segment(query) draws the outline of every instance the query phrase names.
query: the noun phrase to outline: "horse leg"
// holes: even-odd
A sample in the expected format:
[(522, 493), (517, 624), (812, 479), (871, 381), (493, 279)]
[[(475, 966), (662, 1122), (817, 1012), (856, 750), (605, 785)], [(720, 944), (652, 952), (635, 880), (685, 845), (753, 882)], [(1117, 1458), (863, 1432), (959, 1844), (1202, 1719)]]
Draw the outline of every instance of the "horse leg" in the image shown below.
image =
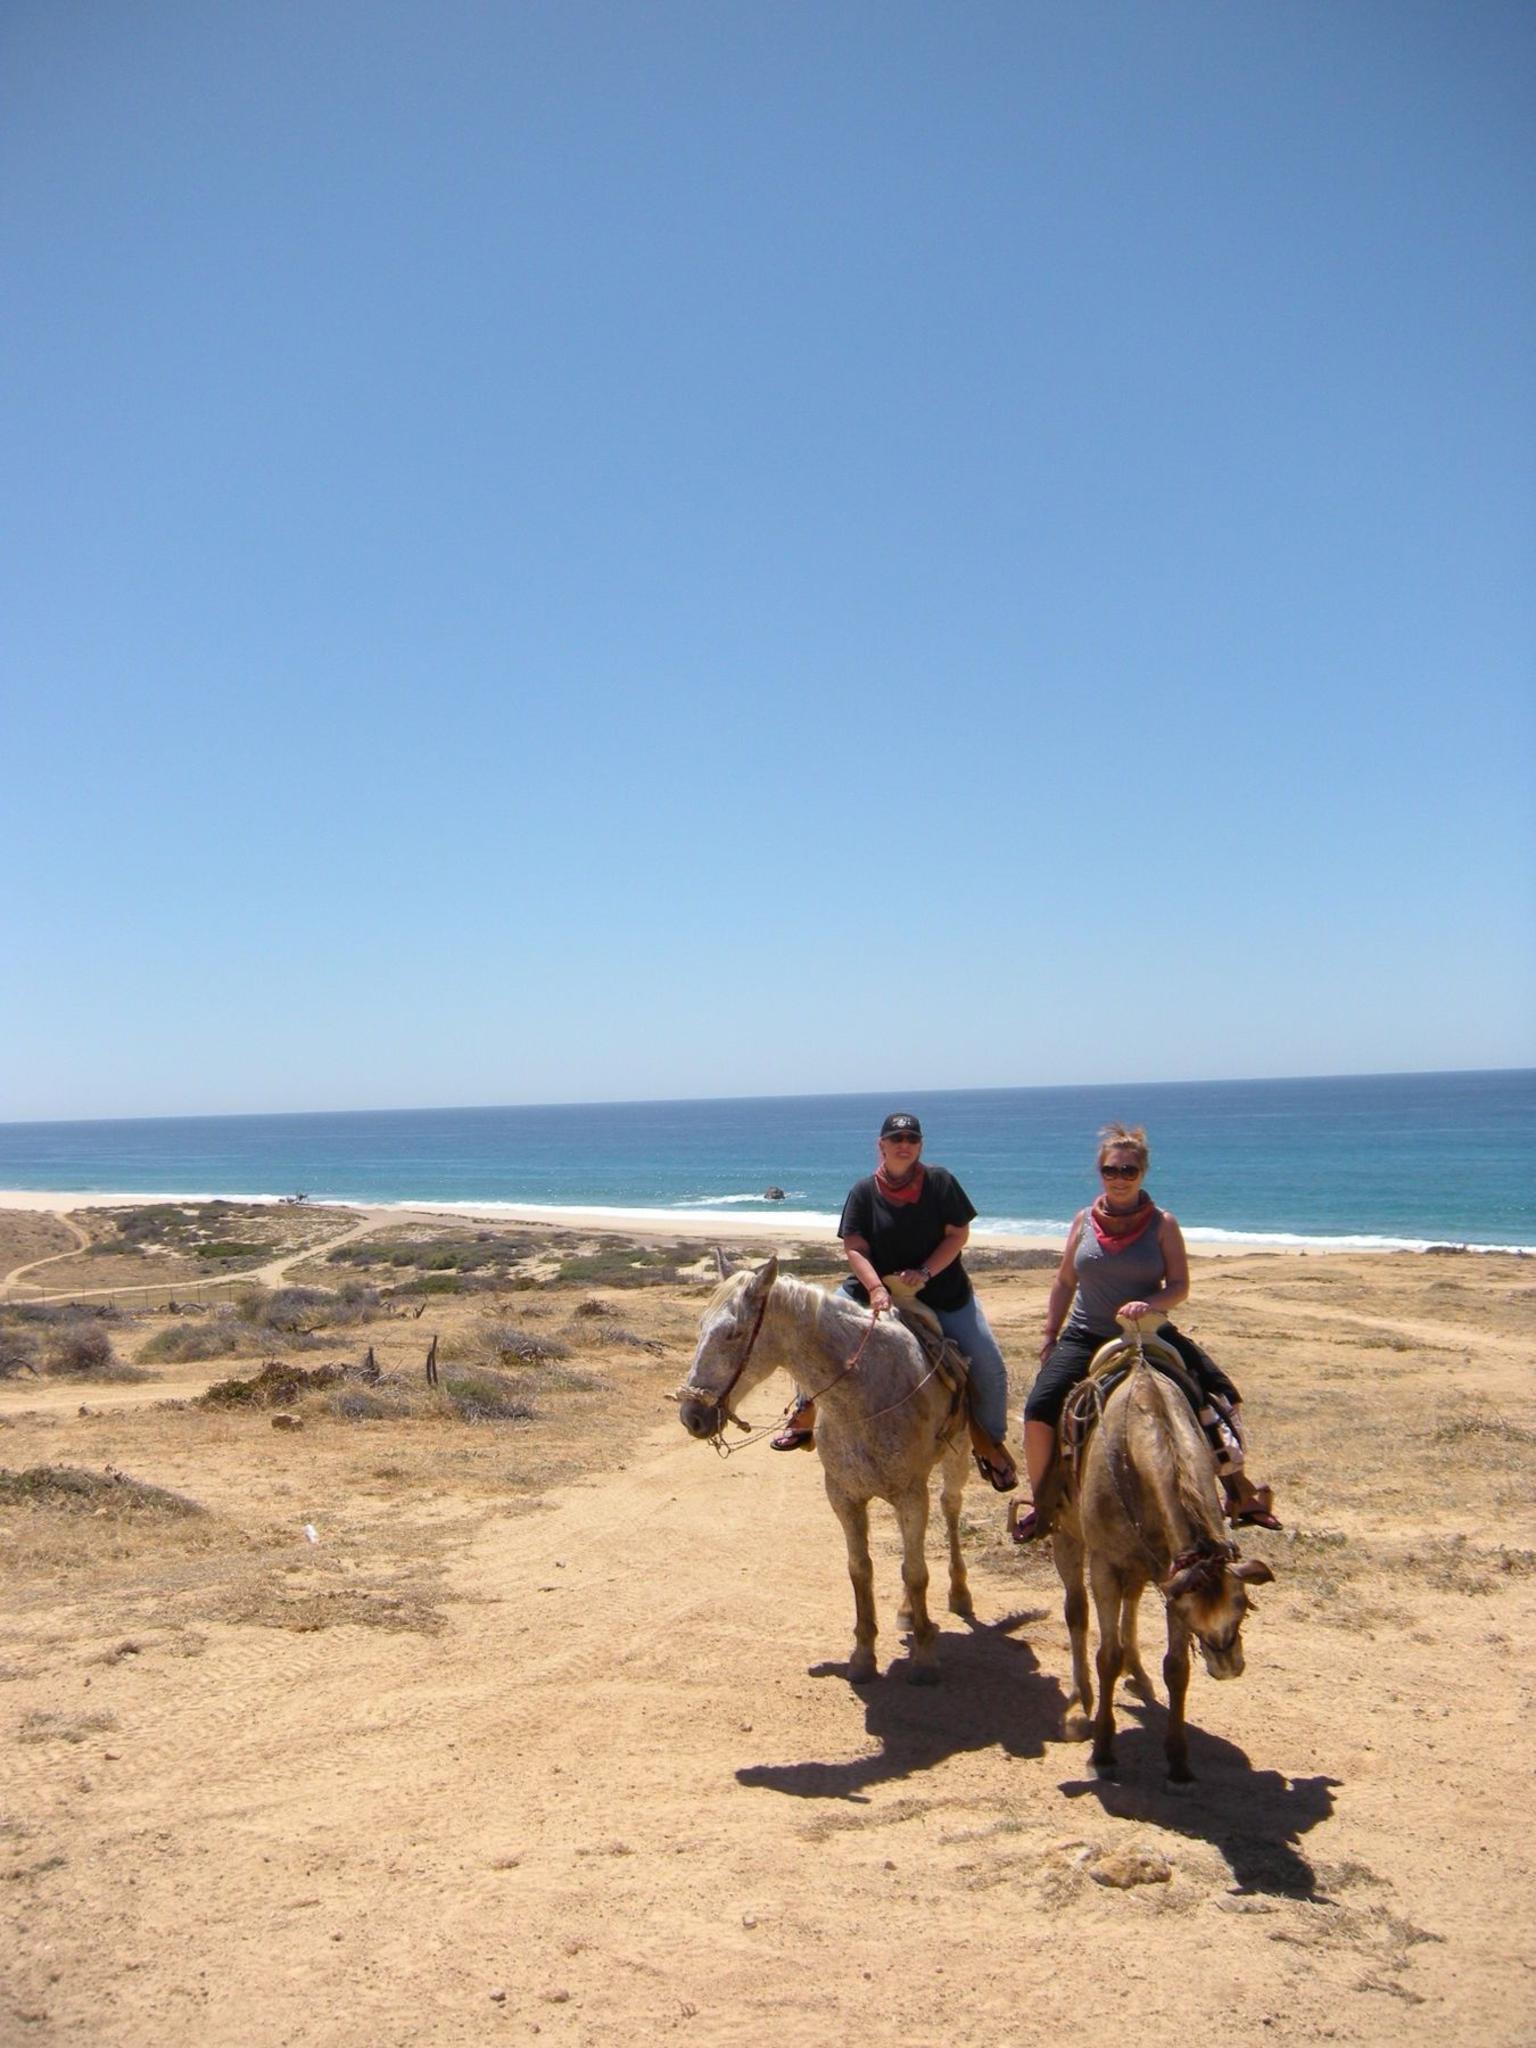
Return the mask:
[(1123, 1649), (1122, 1666), (1129, 1685), (1145, 1703), (1150, 1704), (1155, 1700), (1154, 1688), (1141, 1659), (1138, 1637), (1138, 1616), (1142, 1588), (1138, 1586), (1125, 1594), (1121, 1611), (1121, 1638)]
[(1091, 1760), (1096, 1774), (1105, 1778), (1114, 1776), (1114, 1690), (1121, 1669), (1122, 1649), (1119, 1630), (1124, 1596), (1117, 1572), (1107, 1561), (1095, 1555), (1090, 1562), (1090, 1575), (1100, 1637), (1097, 1659), (1099, 1698), (1093, 1725), (1094, 1739)]
[(928, 1571), (925, 1548), (929, 1506), (927, 1479), (892, 1502), (903, 1540), (902, 1573), (912, 1646), (909, 1676), (913, 1683), (933, 1683), (939, 1678), (935, 1648), (938, 1631), (927, 1612)]
[(1171, 1603), (1167, 1608), (1168, 1646), (1163, 1662), (1163, 1674), (1168, 1696), (1168, 1720), (1165, 1741), (1169, 1785), (1181, 1786), (1193, 1782), (1188, 1763), (1185, 1707), (1190, 1668), (1189, 1630)]
[(968, 1472), (963, 1450), (958, 1456), (950, 1450), (942, 1461), (940, 1499), (947, 1532), (949, 1559), (949, 1589), (948, 1608), (950, 1612), (968, 1618), (973, 1617), (974, 1611), (961, 1544), (959, 1523), (964, 1489)]
[(1084, 1553), (1081, 1541), (1058, 1520), (1049, 1538), (1055, 1564), (1064, 1589), (1064, 1616), (1070, 1639), (1073, 1685), (1064, 1716), (1063, 1734), (1066, 1739), (1079, 1740), (1087, 1735), (1095, 1701), (1087, 1649), (1088, 1600), (1084, 1580)]
[(872, 1566), (868, 1538), (868, 1501), (855, 1499), (834, 1487), (828, 1474), (826, 1486), (829, 1501), (844, 1530), (855, 1603), (855, 1642), (849, 1663), (849, 1680), (856, 1685), (874, 1680), (878, 1670), (874, 1647), (877, 1635)]

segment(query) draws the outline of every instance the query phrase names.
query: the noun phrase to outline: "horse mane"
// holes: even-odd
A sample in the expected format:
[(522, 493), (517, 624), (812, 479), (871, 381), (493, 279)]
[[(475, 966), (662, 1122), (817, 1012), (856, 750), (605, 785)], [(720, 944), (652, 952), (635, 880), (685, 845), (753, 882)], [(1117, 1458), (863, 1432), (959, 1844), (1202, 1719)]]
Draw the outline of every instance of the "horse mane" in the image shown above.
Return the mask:
[[(856, 1303), (836, 1290), (825, 1289), (792, 1274), (780, 1272), (774, 1281), (774, 1291), (782, 1290), (792, 1308), (803, 1306), (805, 1296), (814, 1297), (819, 1308), (832, 1308), (839, 1316), (848, 1311), (861, 1320), (866, 1312)], [(727, 1275), (716, 1284), (706, 1305), (705, 1314), (712, 1314), (723, 1307), (738, 1293), (743, 1292), (753, 1276), (751, 1268), (741, 1268)]]
[(1183, 1393), (1143, 1361), (1129, 1384), (1128, 1397), (1147, 1420), (1169, 1462), (1177, 1499), (1193, 1525), (1218, 1547), (1226, 1547), (1226, 1532), (1215, 1523), (1211, 1504), (1190, 1467), (1185, 1448), (1167, 1405), (1172, 1400), (1187, 1406)]

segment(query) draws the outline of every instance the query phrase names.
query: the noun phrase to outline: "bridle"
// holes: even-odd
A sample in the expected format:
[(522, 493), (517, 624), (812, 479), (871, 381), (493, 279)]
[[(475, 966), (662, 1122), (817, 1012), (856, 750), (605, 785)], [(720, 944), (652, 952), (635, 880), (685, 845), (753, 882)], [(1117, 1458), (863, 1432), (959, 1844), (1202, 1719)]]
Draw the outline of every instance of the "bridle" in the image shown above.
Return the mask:
[[(765, 1289), (746, 1343), (724, 1390), (712, 1399), (717, 1425), (709, 1440), (719, 1456), (727, 1457), (772, 1433), (780, 1425), (772, 1424), (754, 1432), (730, 1411), (730, 1400), (745, 1371), (761, 1334), (772, 1287)], [(879, 1322), (878, 1312), (871, 1316), (871, 1320), (851, 1358), (826, 1384), (804, 1398), (814, 1403), (856, 1370)], [(731, 1444), (724, 1440), (723, 1425), (727, 1418), (746, 1434), (743, 1443)], [(935, 1366), (891, 1407), (899, 1407), (934, 1376)], [(689, 1391), (685, 1380), (684, 1391)]]

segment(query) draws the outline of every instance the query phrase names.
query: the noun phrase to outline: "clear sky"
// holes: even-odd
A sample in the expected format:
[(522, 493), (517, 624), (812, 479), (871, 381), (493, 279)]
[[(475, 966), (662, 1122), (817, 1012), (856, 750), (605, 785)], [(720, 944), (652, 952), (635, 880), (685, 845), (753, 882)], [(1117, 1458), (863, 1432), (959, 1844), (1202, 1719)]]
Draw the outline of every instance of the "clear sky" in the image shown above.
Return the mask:
[(115, 1115), (1245, 1076), (1536, 1064), (1536, 10), (1525, 0), (1098, 1), (578, 0), (12, 0), (0, 15), (0, 685), (0, 1117)]

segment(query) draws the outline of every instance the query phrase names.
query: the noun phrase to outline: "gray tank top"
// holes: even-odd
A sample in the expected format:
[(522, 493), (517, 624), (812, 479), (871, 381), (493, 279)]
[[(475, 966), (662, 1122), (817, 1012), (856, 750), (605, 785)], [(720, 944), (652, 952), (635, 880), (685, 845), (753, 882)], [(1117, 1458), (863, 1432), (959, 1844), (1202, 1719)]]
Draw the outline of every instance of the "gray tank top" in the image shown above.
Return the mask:
[(1114, 1315), (1122, 1303), (1159, 1292), (1165, 1277), (1165, 1263), (1160, 1241), (1161, 1212), (1154, 1210), (1154, 1221), (1141, 1236), (1121, 1252), (1108, 1253), (1100, 1244), (1088, 1211), (1083, 1212), (1075, 1260), (1077, 1292), (1062, 1335), (1106, 1341), (1121, 1334)]

